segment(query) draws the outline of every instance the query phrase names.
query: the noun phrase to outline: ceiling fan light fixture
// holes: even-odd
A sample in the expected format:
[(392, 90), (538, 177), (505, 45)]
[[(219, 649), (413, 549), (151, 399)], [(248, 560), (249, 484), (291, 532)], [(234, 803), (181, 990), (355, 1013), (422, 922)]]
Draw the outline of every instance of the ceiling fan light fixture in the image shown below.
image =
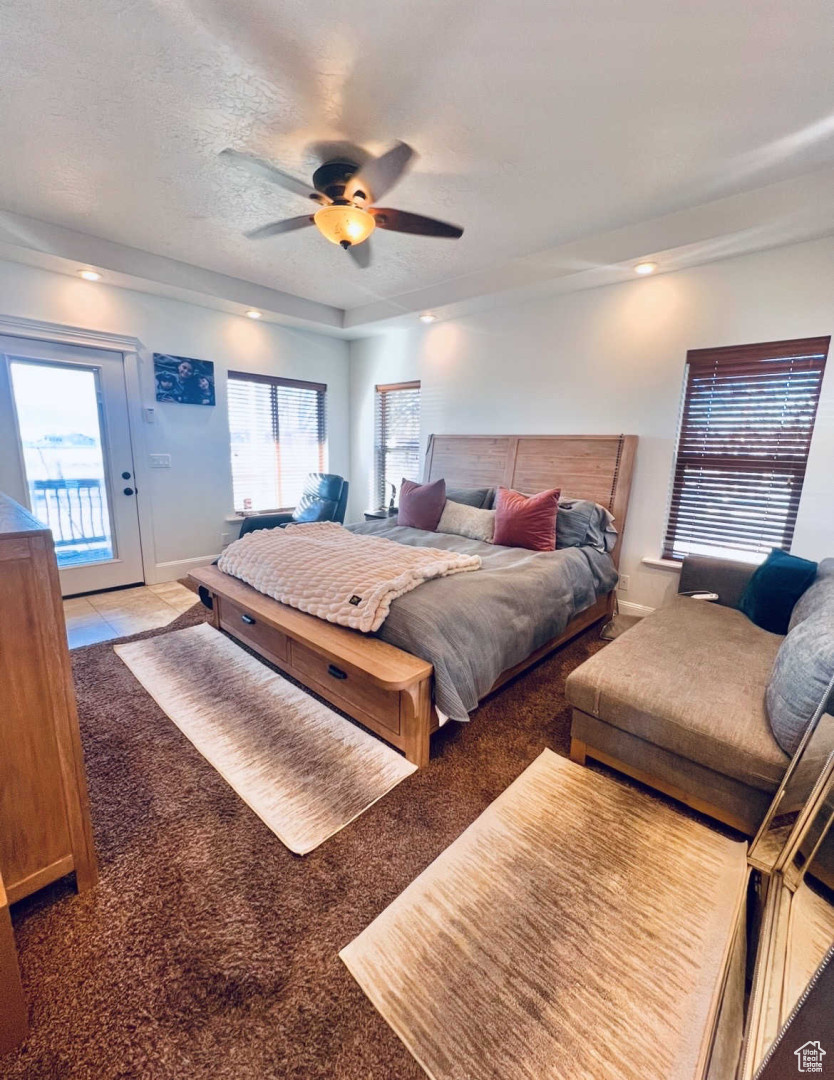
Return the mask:
[(315, 224), (324, 237), (333, 243), (348, 247), (361, 243), (367, 239), (373, 231), (376, 223), (373, 215), (361, 208), (351, 205), (332, 204), (321, 208), (314, 215)]

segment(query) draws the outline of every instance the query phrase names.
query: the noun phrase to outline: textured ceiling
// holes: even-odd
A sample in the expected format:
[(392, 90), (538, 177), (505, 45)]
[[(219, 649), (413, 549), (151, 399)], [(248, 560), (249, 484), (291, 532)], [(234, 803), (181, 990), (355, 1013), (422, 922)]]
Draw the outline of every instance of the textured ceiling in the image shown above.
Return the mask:
[[(4, 0), (0, 6), (0, 145), (0, 207), (339, 307), (352, 308), (484, 270), (566, 241), (766, 184), (834, 161), (834, 86), (830, 61), (834, 8), (829, 0), (727, 4), (726, 0), (637, 0), (581, 3), (549, 0), (350, 0), (59, 0)], [(306, 179), (332, 143), (347, 142), (377, 153), (400, 137), (422, 155), (414, 171), (384, 199), (387, 204), (460, 223), (466, 235), (456, 242), (379, 232), (373, 237), (375, 265), (363, 271), (311, 229), (255, 243), (242, 239), (242, 231), (307, 210), (305, 201), (216, 159), (226, 145), (259, 154)]]

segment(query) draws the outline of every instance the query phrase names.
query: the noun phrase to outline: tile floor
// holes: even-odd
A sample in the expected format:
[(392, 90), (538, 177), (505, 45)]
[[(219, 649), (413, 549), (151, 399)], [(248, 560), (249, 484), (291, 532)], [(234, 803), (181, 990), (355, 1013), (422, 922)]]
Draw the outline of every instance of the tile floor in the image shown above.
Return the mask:
[(64, 609), (69, 647), (73, 648), (120, 637), (167, 625), (198, 601), (197, 595), (176, 581), (107, 592), (64, 600)]

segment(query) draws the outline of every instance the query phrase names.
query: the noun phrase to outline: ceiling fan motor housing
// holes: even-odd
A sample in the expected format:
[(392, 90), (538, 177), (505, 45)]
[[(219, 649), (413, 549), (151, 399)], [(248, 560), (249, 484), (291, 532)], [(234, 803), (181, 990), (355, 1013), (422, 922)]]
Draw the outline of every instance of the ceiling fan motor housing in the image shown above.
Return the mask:
[[(313, 185), (316, 190), (326, 195), (335, 201), (343, 198), (347, 184), (358, 172), (360, 168), (356, 164), (337, 160), (323, 163), (313, 174)], [(355, 195), (363, 199), (368, 197), (365, 192), (357, 191)]]

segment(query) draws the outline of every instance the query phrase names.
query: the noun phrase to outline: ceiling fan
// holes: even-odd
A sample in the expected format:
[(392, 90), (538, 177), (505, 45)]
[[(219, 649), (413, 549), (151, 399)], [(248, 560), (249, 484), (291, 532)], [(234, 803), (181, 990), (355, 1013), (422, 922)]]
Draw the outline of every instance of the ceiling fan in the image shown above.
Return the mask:
[(250, 239), (261, 239), (313, 225), (329, 240), (347, 250), (359, 267), (367, 267), (370, 262), (370, 248), (367, 241), (375, 227), (399, 232), (454, 239), (462, 236), (463, 228), (424, 216), (372, 204), (387, 193), (404, 174), (416, 156), (412, 148), (400, 141), (387, 152), (360, 165), (340, 159), (325, 161), (313, 174), (311, 186), (258, 157), (227, 148), (219, 156), (245, 166), (248, 170), (320, 205), (316, 212), (268, 224), (245, 234)]

